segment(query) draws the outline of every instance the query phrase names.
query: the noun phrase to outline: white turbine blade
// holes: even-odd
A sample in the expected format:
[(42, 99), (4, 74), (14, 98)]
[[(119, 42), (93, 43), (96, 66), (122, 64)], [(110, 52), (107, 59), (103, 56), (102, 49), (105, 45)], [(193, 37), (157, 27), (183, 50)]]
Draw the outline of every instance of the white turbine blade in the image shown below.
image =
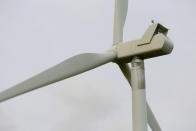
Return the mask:
[[(152, 130), (153, 131), (161, 131), (161, 129), (158, 122), (157, 121), (148, 103), (146, 101), (147, 105), (147, 120), (149, 125)], [(118, 64), (122, 72), (129, 83), (131, 87), (132, 82), (131, 84), (131, 70), (128, 64), (120, 63)]]
[(127, 14), (128, 6), (128, 0), (115, 0), (115, 11), (114, 22), (114, 26), (113, 41), (113, 45), (119, 44), (118, 43), (123, 41), (123, 30)]
[(155, 117), (149, 105), (147, 103), (147, 117), (148, 123), (152, 131), (161, 131), (161, 130), (160, 126)]
[(71, 77), (84, 72), (102, 65), (112, 61), (116, 59), (116, 54), (112, 52), (108, 52), (110, 53), (99, 54), (93, 53), (87, 53), (74, 56), (51, 68), (33, 77), (6, 90), (0, 93), (0, 102), (22, 94), (33, 90), (50, 84), (54, 83), (67, 78)]

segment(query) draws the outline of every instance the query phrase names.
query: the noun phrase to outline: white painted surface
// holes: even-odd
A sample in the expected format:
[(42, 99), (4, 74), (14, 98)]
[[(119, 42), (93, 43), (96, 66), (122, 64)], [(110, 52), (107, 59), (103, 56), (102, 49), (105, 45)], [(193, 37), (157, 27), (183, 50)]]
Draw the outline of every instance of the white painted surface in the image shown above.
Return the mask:
[[(82, 52), (103, 52), (113, 44), (113, 21), (114, 1), (98, 0), (36, 0), (0, 0), (0, 56), (1, 62), (0, 75), (0, 90), (6, 89), (64, 60), (65, 59)], [(129, 131), (132, 129), (131, 98), (131, 91), (128, 84), (119, 69), (115, 64), (108, 64), (89, 72), (77, 76), (19, 97), (1, 104), (0, 107), (0, 130), (5, 131), (63, 131), (67, 130), (72, 131), (120, 131)], [(195, 11), (196, 13), (195, 0), (163, 0), (150, 0), (146, 1), (142, 0), (129, 1), (129, 9), (127, 17), (127, 22), (125, 26), (124, 41), (136, 39), (140, 37), (145, 29), (150, 25), (150, 21), (154, 19), (168, 27), (170, 29), (168, 34), (175, 44), (174, 52), (170, 55), (148, 60), (146, 62), (146, 93), (148, 101), (156, 117), (164, 131), (195, 131), (196, 127), (194, 114), (196, 114), (196, 101), (195, 74), (196, 60), (194, 59), (196, 46), (195, 42), (196, 26)]]

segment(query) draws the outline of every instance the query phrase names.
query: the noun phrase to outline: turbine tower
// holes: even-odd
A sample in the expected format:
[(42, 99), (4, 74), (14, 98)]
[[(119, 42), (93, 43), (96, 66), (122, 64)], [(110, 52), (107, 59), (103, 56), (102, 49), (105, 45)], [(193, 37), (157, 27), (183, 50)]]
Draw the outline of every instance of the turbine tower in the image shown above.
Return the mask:
[[(123, 42), (123, 31), (128, 9), (128, 0), (115, 0), (114, 30), (113, 37), (113, 46), (104, 53), (86, 53), (77, 55), (70, 58), (53, 67), (50, 68), (16, 85), (0, 93), (0, 103), (9, 99), (28, 92), (48, 85), (68, 78), (74, 76), (110, 62), (116, 63), (120, 68), (122, 72), (132, 88), (132, 109), (133, 131), (147, 131), (147, 122), (152, 130), (153, 131), (162, 131), (151, 109), (146, 100), (145, 83), (145, 75), (144, 60), (147, 59), (156, 57), (166, 55), (171, 53), (173, 49), (173, 44), (171, 40), (167, 36), (168, 29), (162, 25), (158, 23), (152, 23), (145, 32), (143, 36), (139, 39), (125, 42)], [(128, 63), (132, 63), (132, 67), (129, 67)]]

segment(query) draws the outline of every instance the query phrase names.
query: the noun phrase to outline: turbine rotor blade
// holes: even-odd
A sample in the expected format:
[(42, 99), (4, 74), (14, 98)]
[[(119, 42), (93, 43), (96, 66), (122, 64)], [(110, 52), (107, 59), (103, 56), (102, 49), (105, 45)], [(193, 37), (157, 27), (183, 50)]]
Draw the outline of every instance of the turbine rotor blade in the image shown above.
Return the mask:
[(123, 30), (127, 14), (128, 8), (128, 0), (115, 0), (115, 9), (114, 24), (113, 42), (113, 45), (119, 44), (118, 43), (123, 41)]
[(11, 98), (22, 94), (33, 90), (62, 80), (79, 74), (97, 67), (112, 61), (116, 59), (116, 53), (112, 52), (108, 52), (108, 53), (101, 54), (91, 53), (87, 53), (74, 56), (49, 69), (45, 71), (40, 73), (37, 75), (6, 90), (0, 93), (0, 102), (4, 101)]

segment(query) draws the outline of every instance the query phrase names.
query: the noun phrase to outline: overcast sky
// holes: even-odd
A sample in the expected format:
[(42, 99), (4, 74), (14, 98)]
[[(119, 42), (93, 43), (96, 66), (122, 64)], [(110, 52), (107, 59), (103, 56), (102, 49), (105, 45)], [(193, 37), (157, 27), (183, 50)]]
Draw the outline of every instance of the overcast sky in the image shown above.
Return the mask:
[[(1, 63), (0, 74), (0, 91), (6, 89), (70, 57), (79, 53), (90, 52), (103, 52), (111, 47), (113, 38), (113, 26), (114, 0), (10, 0), (0, 0), (0, 57)], [(105, 131), (132, 131), (131, 90), (127, 82), (120, 71), (117, 65), (111, 63), (77, 76), (43, 88), (7, 101), (0, 104), (0, 130), (3, 131)], [(195, 38), (196, 30), (196, 2), (192, 0), (130, 0), (128, 14), (124, 34), (124, 41), (136, 39), (140, 37), (151, 23), (152, 18), (170, 29), (168, 36), (173, 40), (175, 47), (171, 55), (156, 58), (145, 61), (147, 98), (150, 105), (160, 124), (163, 131), (196, 131), (196, 90), (195, 86), (196, 48)]]

